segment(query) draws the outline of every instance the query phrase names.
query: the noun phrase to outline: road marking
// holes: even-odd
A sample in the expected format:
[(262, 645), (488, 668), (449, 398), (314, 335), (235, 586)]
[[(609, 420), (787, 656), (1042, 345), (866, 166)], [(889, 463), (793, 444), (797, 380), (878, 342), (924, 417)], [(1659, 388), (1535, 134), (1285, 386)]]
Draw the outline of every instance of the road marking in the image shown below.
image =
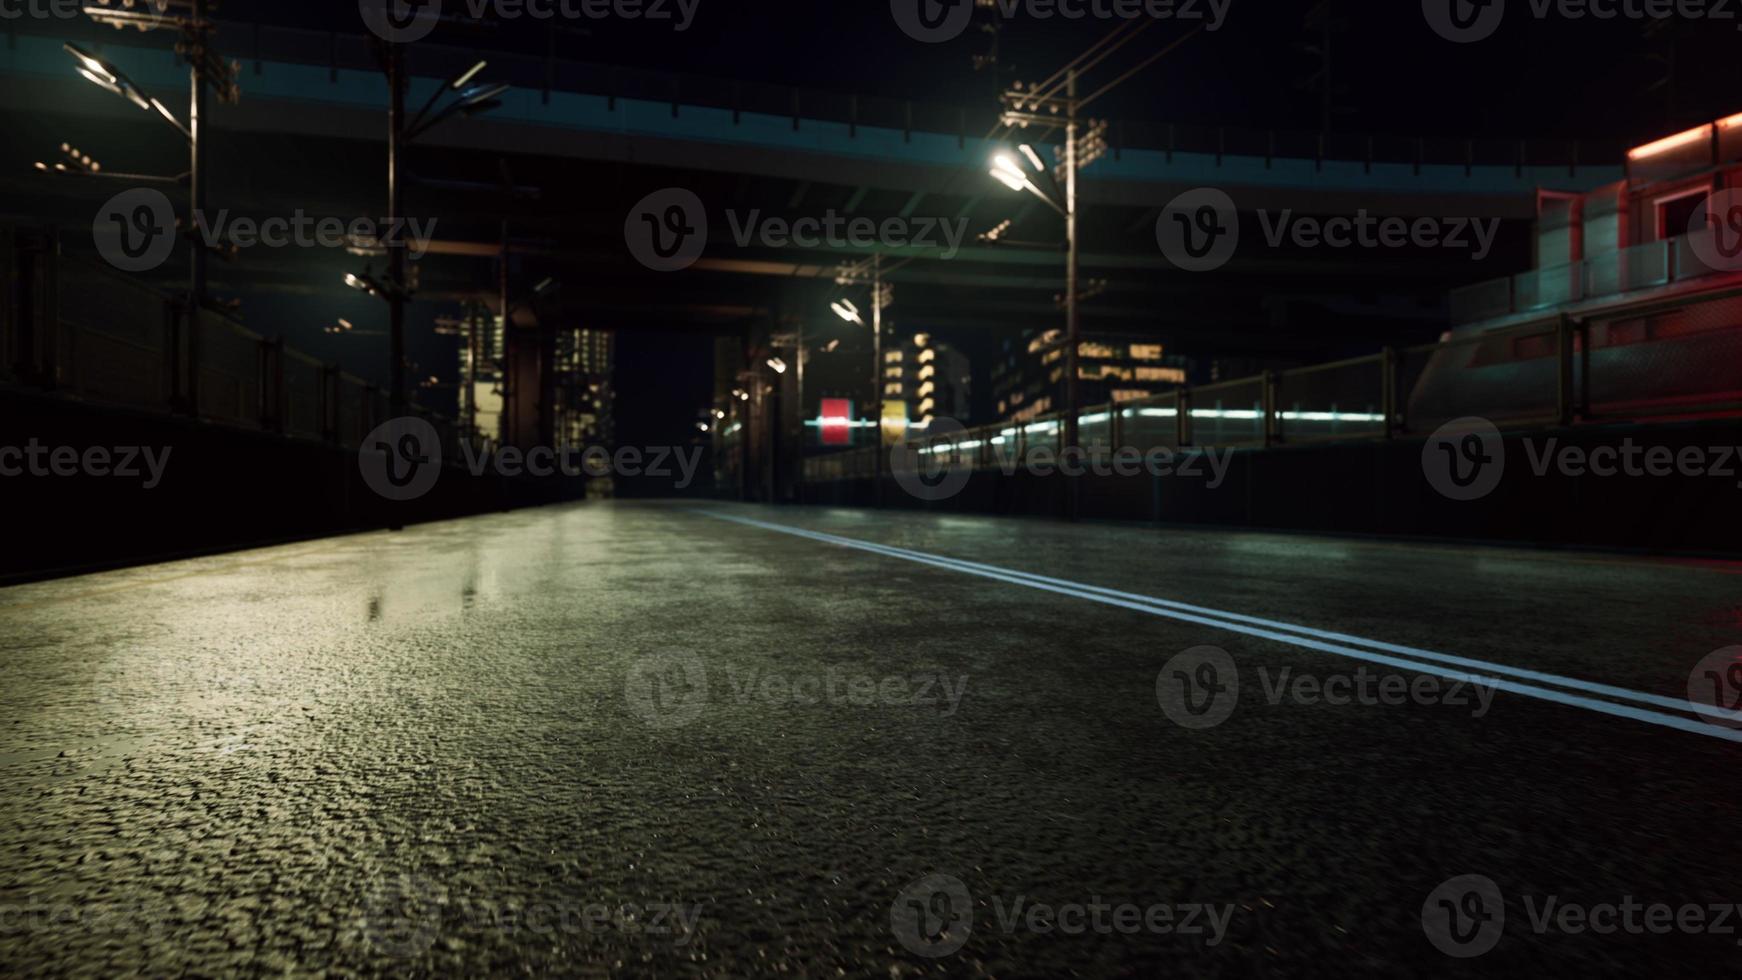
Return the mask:
[(1742, 714), (1707, 705), (1470, 658), (1459, 657), (1332, 632), (1089, 585), (721, 513), (700, 510), (708, 517), (771, 531), (1159, 616), (1448, 679), (1475, 683), (1545, 701), (1742, 744), (1742, 732), (1707, 722), (1505, 679), (1510, 676), (1582, 692), (1720, 718), (1742, 720)]

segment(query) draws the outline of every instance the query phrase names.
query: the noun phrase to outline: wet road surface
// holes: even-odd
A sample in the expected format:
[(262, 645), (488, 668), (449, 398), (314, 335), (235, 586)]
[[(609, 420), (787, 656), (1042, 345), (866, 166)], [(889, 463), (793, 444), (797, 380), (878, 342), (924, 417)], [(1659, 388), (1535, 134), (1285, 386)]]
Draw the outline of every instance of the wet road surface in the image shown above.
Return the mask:
[(0, 962), (7, 973), (351, 972), (720, 975), (1117, 975), (1723, 969), (1742, 963), (1731, 840), (1738, 815), (1737, 730), (1701, 714), (1689, 692), (1727, 696), (1721, 651), (1742, 641), (1742, 581), (1732, 566), (1495, 549), (813, 509), (595, 504), (501, 515), (14, 587), (0, 592), (5, 683), (0, 702)]

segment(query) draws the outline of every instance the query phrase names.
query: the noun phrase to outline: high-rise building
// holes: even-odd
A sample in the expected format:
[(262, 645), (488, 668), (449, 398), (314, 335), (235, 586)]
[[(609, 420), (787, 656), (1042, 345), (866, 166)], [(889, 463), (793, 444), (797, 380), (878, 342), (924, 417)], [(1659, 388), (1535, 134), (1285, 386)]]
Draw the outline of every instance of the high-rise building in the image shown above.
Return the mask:
[[(554, 337), (551, 382), (555, 404), (552, 416), (555, 431), (543, 435), (559, 444), (573, 446), (610, 445), (614, 436), (612, 416), (614, 357), (614, 337), (610, 332), (576, 328), (560, 328)], [(462, 380), (462, 413), (475, 412), (476, 431), (485, 439), (508, 443), (503, 427), (507, 379), (503, 376), (507, 350), (500, 316), (478, 315), (475, 347), (469, 338), (459, 351), (459, 369)], [(465, 379), (472, 379), (469, 391)]]
[(462, 395), (460, 407), (463, 417), (470, 417), (478, 435), (486, 440), (499, 441), (502, 436), (502, 419), (504, 403), (503, 374), (502, 366), (505, 358), (505, 338), (501, 317), (485, 313), (481, 306), (471, 311), (459, 355), (459, 373)]
[(924, 428), (935, 418), (949, 418), (964, 423), (970, 423), (972, 382), (971, 364), (965, 354), (921, 331), (884, 351), (883, 380), (884, 417), (886, 426), (894, 419), (906, 419), (909, 428)]
[[(1152, 339), (1090, 332), (1080, 340), (1078, 350), (1079, 402), (1082, 407), (1134, 401), (1170, 391), (1188, 381), (1188, 362), (1167, 356), (1163, 344)], [(996, 410), (1001, 421), (1022, 421), (1064, 410), (1064, 331), (1054, 329), (1045, 331), (1026, 330), (1019, 338), (1006, 340), (991, 374)]]
[(557, 424), (559, 439), (572, 446), (612, 445), (614, 438), (613, 414), (614, 336), (611, 332), (576, 328), (561, 331), (557, 336), (556, 353)]

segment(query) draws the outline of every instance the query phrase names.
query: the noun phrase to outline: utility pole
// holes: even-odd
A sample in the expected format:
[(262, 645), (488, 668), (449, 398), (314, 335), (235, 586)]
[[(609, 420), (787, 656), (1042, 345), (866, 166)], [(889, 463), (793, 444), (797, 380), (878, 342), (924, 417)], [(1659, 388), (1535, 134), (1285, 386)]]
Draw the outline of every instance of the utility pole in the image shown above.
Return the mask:
[[(1065, 210), (1067, 248), (1066, 299), (1065, 415), (1061, 431), (1061, 451), (1078, 446), (1080, 405), (1079, 372), (1080, 322), (1080, 264), (1078, 211), (1079, 137), (1077, 70), (1073, 68), (1068, 71), (1066, 87)], [(1079, 480), (1067, 479), (1065, 518), (1070, 521), (1077, 520), (1079, 513)]]
[(874, 503), (880, 508), (883, 504), (883, 479), (884, 473), (882, 421), (883, 417), (882, 396), (883, 357), (882, 352), (882, 312), (884, 303), (880, 253), (874, 253), (872, 261), (873, 281), (872, 314), (873, 353), (872, 390), (872, 404), (874, 456)]
[(511, 423), (518, 418), (514, 400), (519, 395), (515, 384), (513, 355), (516, 349), (511, 340), (513, 329), (510, 305), (510, 272), (511, 250), (509, 222), (505, 217), (501, 224), (501, 245), (498, 272), (499, 303), (501, 312), (500, 341), (502, 360), (498, 373), (502, 405), (496, 437), (499, 444), (506, 445), (515, 437), (515, 426)]
[(192, 212), (190, 223), (197, 234), (191, 245), (190, 266), (190, 313), (202, 309), (207, 300), (207, 251), (203, 240), (198, 234), (198, 225), (202, 222), (207, 196), (208, 169), (206, 165), (206, 147), (203, 138), (203, 122), (207, 114), (207, 89), (204, 76), (211, 30), (208, 19), (208, 0), (195, 0), (192, 22), (188, 34), (193, 41), (195, 50), (190, 52), (190, 83), (191, 89), (189, 131), (190, 135), (190, 192)]
[[(869, 259), (841, 267), (835, 281), (838, 286), (856, 286), (869, 284), (871, 288), (871, 316), (868, 325), (863, 315), (852, 302), (844, 299), (832, 305), (836, 315), (857, 326), (869, 327), (872, 337), (872, 353), (869, 425), (872, 431), (875, 488), (874, 493), (875, 504), (881, 506), (884, 498), (883, 483), (885, 468), (883, 457), (883, 309), (892, 303), (894, 289), (884, 283), (881, 253), (874, 253)], [(897, 263), (898, 268), (913, 260), (907, 259)]]
[[(184, 126), (164, 104), (144, 93), (115, 66), (69, 42), (65, 47), (81, 64), (86, 78), (140, 105), (153, 108), (188, 141), (190, 160), (188, 180), (189, 215), (181, 231), (190, 238), (189, 279), (185, 316), (178, 329), (186, 332), (174, 342), (178, 350), (171, 376), (180, 406), (193, 413), (198, 407), (198, 372), (191, 367), (198, 363), (198, 315), (208, 301), (208, 247), (203, 229), (210, 172), (207, 160), (208, 95), (215, 92), (221, 102), (235, 105), (240, 95), (237, 63), (224, 61), (213, 49), (214, 26), (209, 18), (217, 0), (155, 0), (150, 6), (130, 3), (120, 6), (85, 4), (82, 12), (97, 24), (142, 31), (175, 30), (181, 35), (174, 52), (190, 65), (190, 102), (188, 123)], [(131, 177), (127, 179), (180, 184), (179, 178)], [(96, 174), (96, 168), (85, 157), (82, 172)], [(48, 170), (46, 163), (36, 163), (39, 170)]]
[(477, 437), (477, 394), (478, 360), (481, 355), (480, 342), (480, 329), (484, 309), (476, 302), (469, 304), (467, 329), (468, 333), (468, 355), (465, 382), (466, 429), (469, 439)]
[[(1061, 451), (1079, 448), (1081, 303), (1085, 296), (1080, 274), (1079, 178), (1081, 172), (1107, 152), (1106, 120), (1084, 120), (1081, 110), (1204, 30), (1202, 26), (1162, 47), (1085, 97), (1078, 93), (1083, 73), (1097, 66), (1155, 24), (1131, 22), (1121, 25), (1045, 80), (1025, 87), (1020, 81), (1002, 95), (1001, 123), (1010, 128), (1037, 127), (1049, 132), (1064, 128), (1063, 167), (1047, 167), (1038, 151), (1025, 142), (1020, 148), (1027, 167), (1009, 153), (995, 154), (992, 176), (1011, 190), (1031, 192), (1064, 218), (1066, 229), (1066, 283), (1063, 304), (1066, 314), (1063, 401), (1059, 430)], [(1069, 521), (1078, 519), (1080, 495), (1077, 481), (1067, 479), (1064, 514)], [(1055, 170), (1064, 170), (1062, 194)]]
[(394, 416), (403, 415), (408, 405), (405, 372), (405, 289), (407, 281), (404, 243), (397, 233), (401, 188), (400, 149), (404, 122), (405, 80), (403, 47), (395, 42), (388, 42), (387, 73), (390, 90), (388, 149), (388, 197), (387, 210), (389, 277), (391, 410)]

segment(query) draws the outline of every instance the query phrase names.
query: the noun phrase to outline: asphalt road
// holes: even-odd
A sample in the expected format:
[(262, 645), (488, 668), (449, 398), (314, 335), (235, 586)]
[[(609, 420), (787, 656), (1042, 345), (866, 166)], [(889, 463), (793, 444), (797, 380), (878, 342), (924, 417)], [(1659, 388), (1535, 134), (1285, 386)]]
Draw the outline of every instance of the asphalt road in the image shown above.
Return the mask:
[(1741, 732), (1700, 714), (1689, 691), (1729, 695), (1726, 648), (1742, 642), (1741, 570), (1731, 565), (1311, 538), (804, 509), (597, 504), (502, 515), (14, 587), (0, 592), (0, 972), (16, 975), (302, 973), (647, 975), (1108, 976), (1730, 970), (1742, 963), (1742, 888), (1733, 861)]

